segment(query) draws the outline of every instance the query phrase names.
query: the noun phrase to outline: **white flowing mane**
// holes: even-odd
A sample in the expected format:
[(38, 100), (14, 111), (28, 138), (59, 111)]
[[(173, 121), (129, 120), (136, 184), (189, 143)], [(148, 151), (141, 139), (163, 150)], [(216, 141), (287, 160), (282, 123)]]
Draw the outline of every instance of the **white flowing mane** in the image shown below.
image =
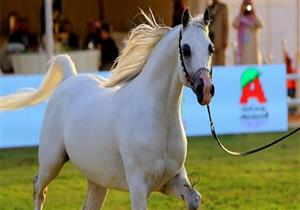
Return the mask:
[(116, 60), (113, 67), (112, 74), (110, 78), (104, 82), (104, 87), (112, 87), (121, 83), (129, 81), (139, 74), (142, 70), (149, 56), (156, 44), (160, 41), (163, 36), (171, 30), (171, 28), (164, 25), (159, 25), (156, 21), (151, 11), (149, 15), (145, 14), (141, 9), (141, 15), (146, 19), (146, 23), (141, 24), (136, 27), (130, 31), (128, 39), (125, 41), (126, 47), (121, 51), (120, 55)]
[[(169, 32), (172, 28), (169, 27), (162, 24), (158, 24), (155, 19), (151, 10), (148, 16), (142, 9), (141, 11), (141, 15), (146, 19), (146, 23), (141, 24), (136, 27), (130, 31), (128, 38), (125, 42), (126, 47), (122, 50), (119, 56), (116, 60), (113, 66), (112, 73), (111, 77), (103, 82), (104, 87), (112, 87), (131, 80), (141, 72), (148, 58), (156, 44), (160, 41), (165, 34)], [(203, 15), (198, 15), (200, 16), (193, 17), (191, 22), (194, 26), (203, 28), (208, 34), (208, 28), (204, 25), (203, 20)]]

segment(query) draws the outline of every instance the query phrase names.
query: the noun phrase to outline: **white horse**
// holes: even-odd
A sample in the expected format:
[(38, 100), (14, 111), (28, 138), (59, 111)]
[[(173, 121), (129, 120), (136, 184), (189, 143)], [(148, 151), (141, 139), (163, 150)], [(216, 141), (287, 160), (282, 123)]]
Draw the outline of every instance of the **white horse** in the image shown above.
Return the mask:
[(209, 103), (213, 94), (213, 87), (210, 76), (213, 47), (208, 37), (208, 29), (209, 17), (208, 11), (202, 16), (191, 19), (188, 10), (184, 10), (182, 24), (172, 29), (168, 27), (157, 24), (152, 14), (148, 17), (142, 12), (148, 24), (141, 24), (132, 30), (127, 41), (127, 45), (120, 55), (110, 78), (106, 79), (93, 75), (77, 75), (75, 67), (68, 55), (60, 55), (52, 59), (47, 73), (40, 87), (36, 90), (24, 90), (2, 98), (0, 107), (2, 111), (14, 109), (39, 103), (51, 96), (46, 111), (40, 138), (39, 151), (39, 171), (34, 181), (34, 201), (36, 210), (42, 209), (45, 199), (48, 185), (57, 175), (66, 161), (70, 160), (88, 179), (88, 188), (87, 195), (83, 209), (92, 210), (101, 208), (109, 188), (130, 191), (132, 210), (147, 210), (147, 199), (151, 191), (157, 191), (183, 199), (187, 204), (188, 209), (198, 209), (201, 203), (200, 194), (190, 185), (184, 165), (187, 149), (187, 143), (180, 115), (180, 104), (183, 85), (192, 87), (198, 98), (199, 103), (205, 105)]

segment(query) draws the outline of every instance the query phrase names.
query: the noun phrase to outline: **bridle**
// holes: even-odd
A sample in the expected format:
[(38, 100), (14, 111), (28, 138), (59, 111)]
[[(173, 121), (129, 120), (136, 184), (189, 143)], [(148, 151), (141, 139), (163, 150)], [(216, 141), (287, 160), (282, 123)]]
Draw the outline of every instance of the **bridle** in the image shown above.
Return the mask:
[[(231, 155), (236, 156), (244, 156), (252, 154), (263, 150), (270, 147), (275, 144), (280, 142), (285, 139), (299, 131), (300, 131), (300, 127), (297, 128), (285, 135), (261, 147), (251, 150), (243, 152), (235, 152), (228, 149), (224, 146), (218, 137), (217, 133), (216, 132), (214, 124), (212, 119), (209, 105), (207, 105), (208, 117), (209, 117), (211, 133), (218, 144), (224, 151)], [(196, 78), (197, 74), (196, 72), (192, 77), (191, 77), (188, 72), (185, 65), (183, 57), (183, 54), (181, 46), (182, 35), (182, 31), (180, 28), (179, 39), (179, 52), (181, 63), (182, 68), (185, 75), (186, 80), (189, 82), (192, 89), (195, 92), (194, 82)], [(212, 79), (212, 68), (210, 72)]]
[(186, 80), (190, 83), (191, 87), (193, 87), (193, 81), (191, 80), (191, 76), (189, 74), (187, 70), (184, 62), (182, 49), (181, 46), (182, 35), (182, 31), (180, 28), (179, 39), (179, 56), (180, 54), (181, 65), (183, 69), (183, 71), (185, 75)]
[[(190, 75), (187, 70), (184, 62), (182, 49), (181, 45), (182, 35), (182, 31), (180, 28), (179, 39), (179, 54), (182, 68), (185, 75), (186, 80), (188, 81), (193, 91), (195, 92), (194, 82), (195, 82), (196, 77), (198, 73), (197, 71), (193, 76), (190, 76)], [(212, 66), (210, 72), (210, 77), (212, 77)]]

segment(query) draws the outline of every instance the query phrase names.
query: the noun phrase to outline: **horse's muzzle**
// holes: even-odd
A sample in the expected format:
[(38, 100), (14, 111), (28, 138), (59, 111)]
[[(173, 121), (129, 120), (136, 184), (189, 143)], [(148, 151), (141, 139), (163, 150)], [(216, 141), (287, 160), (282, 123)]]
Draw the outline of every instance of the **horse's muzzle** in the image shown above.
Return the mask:
[(208, 71), (203, 70), (199, 70), (196, 74), (195, 76), (197, 77), (193, 78), (193, 86), (192, 88), (197, 97), (199, 104), (203, 105), (207, 105), (210, 103), (211, 99), (214, 95), (215, 91), (214, 85), (212, 84), (210, 76)]

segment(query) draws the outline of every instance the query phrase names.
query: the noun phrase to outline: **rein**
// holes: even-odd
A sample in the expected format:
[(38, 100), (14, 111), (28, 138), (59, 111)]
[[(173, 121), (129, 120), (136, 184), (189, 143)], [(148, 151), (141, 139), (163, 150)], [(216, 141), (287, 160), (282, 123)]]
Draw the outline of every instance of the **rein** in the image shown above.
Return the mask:
[[(300, 127), (297, 128), (285, 135), (261, 147), (253, 149), (248, 151), (242, 152), (238, 152), (232, 151), (226, 148), (222, 143), (218, 137), (217, 133), (216, 132), (214, 124), (212, 119), (209, 105), (207, 105), (208, 117), (209, 117), (211, 133), (214, 138), (217, 142), (220, 147), (227, 153), (234, 156), (244, 156), (259, 152), (272, 146), (286, 139), (294, 134), (299, 131), (300, 131)], [(193, 90), (194, 87), (193, 84), (193, 79), (191, 79), (190, 75), (189, 75), (185, 65), (182, 53), (181, 43), (182, 37), (182, 33), (180, 29), (179, 40), (179, 51), (181, 63), (183, 70), (184, 73), (187, 80), (190, 84)]]
[(300, 131), (300, 127), (297, 128), (285, 135), (261, 147), (251, 150), (243, 152), (235, 152), (228, 149), (223, 145), (217, 135), (212, 119), (209, 105), (207, 105), (207, 109), (209, 118), (210, 124), (211, 133), (218, 144), (224, 151), (231, 155), (236, 156), (244, 156), (248, 155), (261, 151), (270, 147), (275, 144), (280, 142), (299, 131)]

